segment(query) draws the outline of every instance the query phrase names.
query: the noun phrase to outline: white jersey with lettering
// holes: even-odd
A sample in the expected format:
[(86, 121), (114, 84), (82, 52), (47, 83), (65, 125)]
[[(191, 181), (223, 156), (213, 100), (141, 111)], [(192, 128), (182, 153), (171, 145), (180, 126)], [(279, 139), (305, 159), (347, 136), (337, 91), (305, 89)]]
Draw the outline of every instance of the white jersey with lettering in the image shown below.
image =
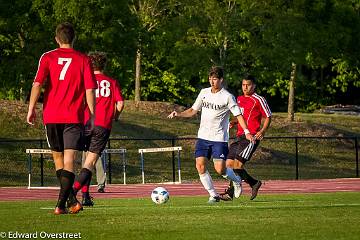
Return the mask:
[(241, 110), (237, 104), (234, 96), (227, 91), (227, 90), (223, 88), (219, 91), (215, 93), (211, 93), (211, 87), (201, 90), (195, 102), (192, 107), (193, 110), (201, 111), (201, 118), (200, 127), (198, 133), (198, 138), (211, 141), (220, 142), (227, 142), (229, 139), (229, 122), (230, 112), (235, 116), (241, 115)]

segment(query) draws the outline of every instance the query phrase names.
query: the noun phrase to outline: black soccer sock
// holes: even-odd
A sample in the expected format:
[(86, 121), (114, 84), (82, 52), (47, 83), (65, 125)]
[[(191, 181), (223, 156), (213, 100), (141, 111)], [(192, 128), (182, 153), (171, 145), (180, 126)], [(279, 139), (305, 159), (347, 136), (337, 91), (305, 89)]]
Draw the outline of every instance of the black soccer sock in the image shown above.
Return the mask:
[(56, 171), (56, 175), (59, 182), (61, 185), (60, 176), (61, 178), (61, 174), (63, 170), (64, 169), (59, 169)]
[(57, 204), (57, 207), (61, 208), (65, 208), (65, 205), (70, 193), (72, 189), (72, 186), (74, 182), (75, 176), (75, 174), (66, 170), (62, 170), (60, 178), (61, 185), (60, 189), (59, 196)]
[(85, 168), (82, 168), (79, 174), (78, 180), (76, 185), (75, 183), (74, 190), (77, 191), (78, 191), (89, 182), (89, 178), (91, 182), (91, 179), (92, 173), (89, 169)]
[(252, 187), (254, 185), (259, 181), (253, 178), (253, 177), (249, 175), (245, 169), (234, 169), (234, 172), (238, 174), (242, 179), (243, 180), (247, 183)]
[(89, 198), (90, 194), (89, 196), (89, 190), (91, 182), (92, 174), (93, 173), (91, 173), (88, 178), (86, 183), (82, 188), (83, 198)]
[[(230, 181), (229, 184), (228, 188), (232, 188), (233, 187), (233, 181)], [(234, 169), (235, 170), (235, 169)], [(235, 172), (235, 171), (234, 171)]]

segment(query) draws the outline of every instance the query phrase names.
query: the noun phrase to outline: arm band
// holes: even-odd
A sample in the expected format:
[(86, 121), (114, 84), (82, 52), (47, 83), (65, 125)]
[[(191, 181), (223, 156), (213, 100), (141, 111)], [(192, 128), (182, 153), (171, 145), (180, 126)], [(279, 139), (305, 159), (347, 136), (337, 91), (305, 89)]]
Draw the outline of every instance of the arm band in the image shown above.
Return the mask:
[(250, 131), (248, 129), (244, 129), (244, 133), (245, 135), (250, 134)]

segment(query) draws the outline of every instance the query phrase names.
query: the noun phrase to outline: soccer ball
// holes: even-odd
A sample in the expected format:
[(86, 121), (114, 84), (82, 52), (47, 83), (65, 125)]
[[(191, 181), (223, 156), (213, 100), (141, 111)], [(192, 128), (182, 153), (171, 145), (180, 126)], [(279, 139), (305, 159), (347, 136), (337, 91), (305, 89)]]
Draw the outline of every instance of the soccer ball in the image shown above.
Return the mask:
[(166, 203), (169, 199), (169, 193), (165, 188), (161, 187), (156, 187), (151, 193), (151, 198), (154, 203), (158, 204), (162, 204)]

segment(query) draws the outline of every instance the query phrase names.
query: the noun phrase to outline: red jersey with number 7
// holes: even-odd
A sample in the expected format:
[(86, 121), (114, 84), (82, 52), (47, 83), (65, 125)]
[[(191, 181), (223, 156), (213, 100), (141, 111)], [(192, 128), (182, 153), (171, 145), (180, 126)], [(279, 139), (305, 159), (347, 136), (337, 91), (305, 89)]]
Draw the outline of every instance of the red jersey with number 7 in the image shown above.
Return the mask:
[(43, 108), (43, 120), (44, 124), (53, 123), (83, 123), (86, 104), (85, 94), (87, 89), (96, 89), (97, 87), (90, 60), (87, 56), (71, 48), (57, 48), (42, 55), (39, 61), (38, 69), (34, 81), (45, 85)]
[[(95, 126), (100, 126), (107, 129), (111, 130), (112, 126), (112, 121), (114, 117), (115, 109), (115, 104), (119, 101), (123, 101), (123, 98), (120, 86), (116, 80), (109, 77), (103, 74), (95, 74), (96, 79), (98, 86), (96, 93), (96, 105)], [(85, 113), (85, 124), (90, 118), (89, 109), (87, 109)]]
[[(243, 114), (243, 117), (248, 127), (248, 129), (252, 135), (256, 134), (260, 129), (262, 118), (270, 117), (272, 113), (264, 97), (261, 96), (255, 93), (251, 94), (253, 95), (247, 96), (243, 96), (245, 95), (239, 96), (237, 98), (237, 102)], [(242, 127), (238, 124), (237, 132), (236, 136), (240, 136), (244, 134)]]

